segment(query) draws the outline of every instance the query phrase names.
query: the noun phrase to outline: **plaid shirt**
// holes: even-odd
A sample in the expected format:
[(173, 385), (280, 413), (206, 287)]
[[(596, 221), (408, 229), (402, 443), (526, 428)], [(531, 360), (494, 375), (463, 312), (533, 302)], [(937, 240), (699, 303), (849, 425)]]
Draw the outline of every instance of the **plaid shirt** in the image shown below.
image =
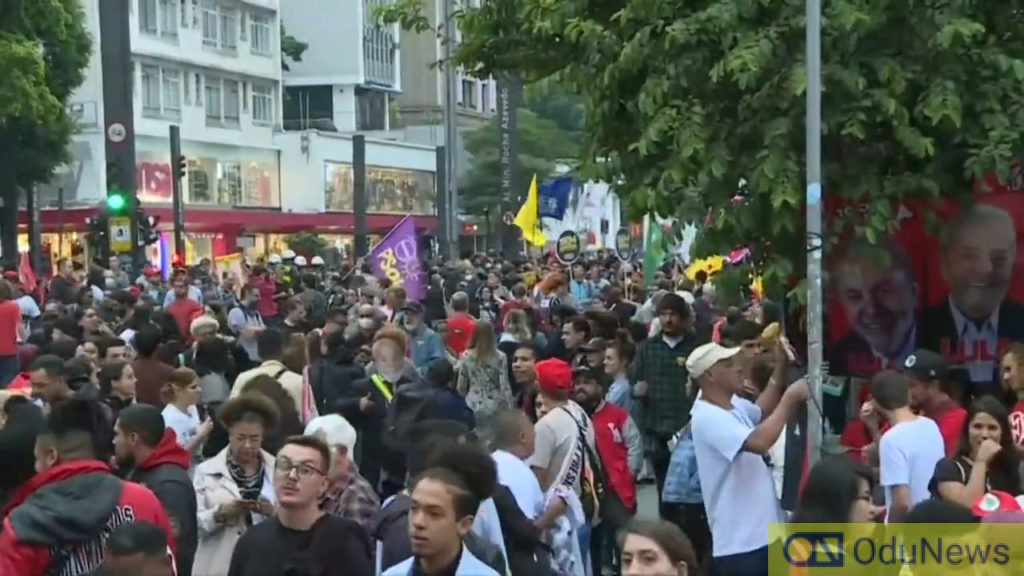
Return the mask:
[(688, 390), (688, 373), (685, 366), (686, 359), (697, 345), (696, 336), (688, 332), (673, 348), (660, 334), (643, 342), (631, 367), (633, 385), (641, 381), (648, 382), (647, 397), (634, 403), (634, 407), (641, 404), (637, 413), (639, 426), (644, 434), (667, 438), (681, 429), (689, 419), (689, 413), (694, 399)]
[(380, 509), (380, 501), (378, 495), (368, 481), (359, 474), (353, 462), (349, 462), (349, 472), (341, 479), (333, 479), (321, 503), (321, 509), (326, 513), (356, 521), (369, 532), (375, 515)]

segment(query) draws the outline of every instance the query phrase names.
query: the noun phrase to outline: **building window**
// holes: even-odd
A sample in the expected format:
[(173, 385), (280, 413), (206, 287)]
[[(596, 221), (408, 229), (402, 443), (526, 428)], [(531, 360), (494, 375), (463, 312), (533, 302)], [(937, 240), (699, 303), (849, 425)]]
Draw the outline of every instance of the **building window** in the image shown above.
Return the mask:
[(238, 123), (240, 118), (240, 82), (232, 80), (223, 80), (223, 99), (224, 121), (232, 123)]
[(402, 214), (434, 214), (436, 195), (434, 173), (424, 171), (368, 166), (366, 175), (367, 181), (368, 207), (371, 212)]
[(218, 164), (217, 185), (217, 204), (227, 206), (241, 205), (242, 189), (242, 173), (241, 164), (236, 162), (222, 162)]
[(249, 18), (250, 48), (251, 52), (255, 54), (266, 55), (271, 55), (273, 51), (273, 45), (272, 34), (273, 28), (271, 18), (261, 15), (252, 14)]
[(174, 38), (178, 36), (178, 24), (179, 4), (178, 0), (139, 0), (138, 4), (139, 20), (139, 28), (141, 32), (148, 34)]
[(274, 91), (273, 86), (254, 84), (252, 86), (252, 118), (254, 122), (261, 123), (273, 123), (275, 119), (274, 108)]
[(476, 109), (476, 82), (471, 79), (462, 79), (461, 84), (461, 95), (462, 93), (461, 105), (467, 108)]
[(204, 46), (224, 50), (233, 51), (237, 49), (239, 29), (238, 11), (221, 5), (215, 0), (203, 0), (201, 8), (202, 15), (201, 23), (203, 42)]
[(219, 124), (238, 125), (240, 116), (240, 85), (239, 81), (210, 76), (206, 76), (204, 80), (205, 111), (208, 123)]
[(142, 92), (143, 116), (150, 117), (180, 119), (182, 91), (181, 71), (152, 65), (142, 65)]
[(485, 113), (493, 110), (493, 105), (490, 92), (491, 86), (489, 82), (484, 81), (480, 83), (480, 92), (481, 100), (480, 111)]
[(217, 122), (221, 122), (223, 117), (222, 100), (222, 87), (220, 78), (205, 77), (204, 82), (205, 110), (207, 119)]

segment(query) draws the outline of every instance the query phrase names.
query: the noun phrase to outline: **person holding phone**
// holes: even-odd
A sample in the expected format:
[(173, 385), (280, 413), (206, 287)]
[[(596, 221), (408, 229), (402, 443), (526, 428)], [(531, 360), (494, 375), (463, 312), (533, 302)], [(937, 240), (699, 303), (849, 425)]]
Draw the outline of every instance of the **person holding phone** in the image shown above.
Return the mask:
[(273, 516), (275, 509), (273, 483), (274, 457), (261, 449), (265, 435), (276, 427), (280, 416), (275, 403), (261, 394), (244, 393), (224, 403), (217, 415), (228, 432), (228, 446), (216, 455), (197, 466), (193, 480), (198, 506), (199, 542), (192, 574), (227, 574), (232, 551), (241, 535), (251, 526)]

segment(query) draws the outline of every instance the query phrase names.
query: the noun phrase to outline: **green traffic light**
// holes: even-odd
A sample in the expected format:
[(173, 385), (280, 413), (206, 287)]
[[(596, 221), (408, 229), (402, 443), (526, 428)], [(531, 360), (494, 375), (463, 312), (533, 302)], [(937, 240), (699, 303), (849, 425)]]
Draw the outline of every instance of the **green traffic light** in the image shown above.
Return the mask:
[(117, 212), (125, 209), (127, 202), (126, 197), (120, 193), (115, 193), (107, 196), (107, 208), (111, 211)]

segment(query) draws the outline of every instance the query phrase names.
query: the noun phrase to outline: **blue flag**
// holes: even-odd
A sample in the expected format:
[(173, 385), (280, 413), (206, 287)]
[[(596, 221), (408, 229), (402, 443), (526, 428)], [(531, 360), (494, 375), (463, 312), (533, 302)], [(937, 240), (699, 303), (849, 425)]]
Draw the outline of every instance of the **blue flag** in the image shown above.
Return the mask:
[(571, 177), (559, 177), (542, 183), (539, 190), (539, 214), (541, 218), (549, 218), (561, 220), (568, 208), (570, 194), (572, 190), (574, 182)]

